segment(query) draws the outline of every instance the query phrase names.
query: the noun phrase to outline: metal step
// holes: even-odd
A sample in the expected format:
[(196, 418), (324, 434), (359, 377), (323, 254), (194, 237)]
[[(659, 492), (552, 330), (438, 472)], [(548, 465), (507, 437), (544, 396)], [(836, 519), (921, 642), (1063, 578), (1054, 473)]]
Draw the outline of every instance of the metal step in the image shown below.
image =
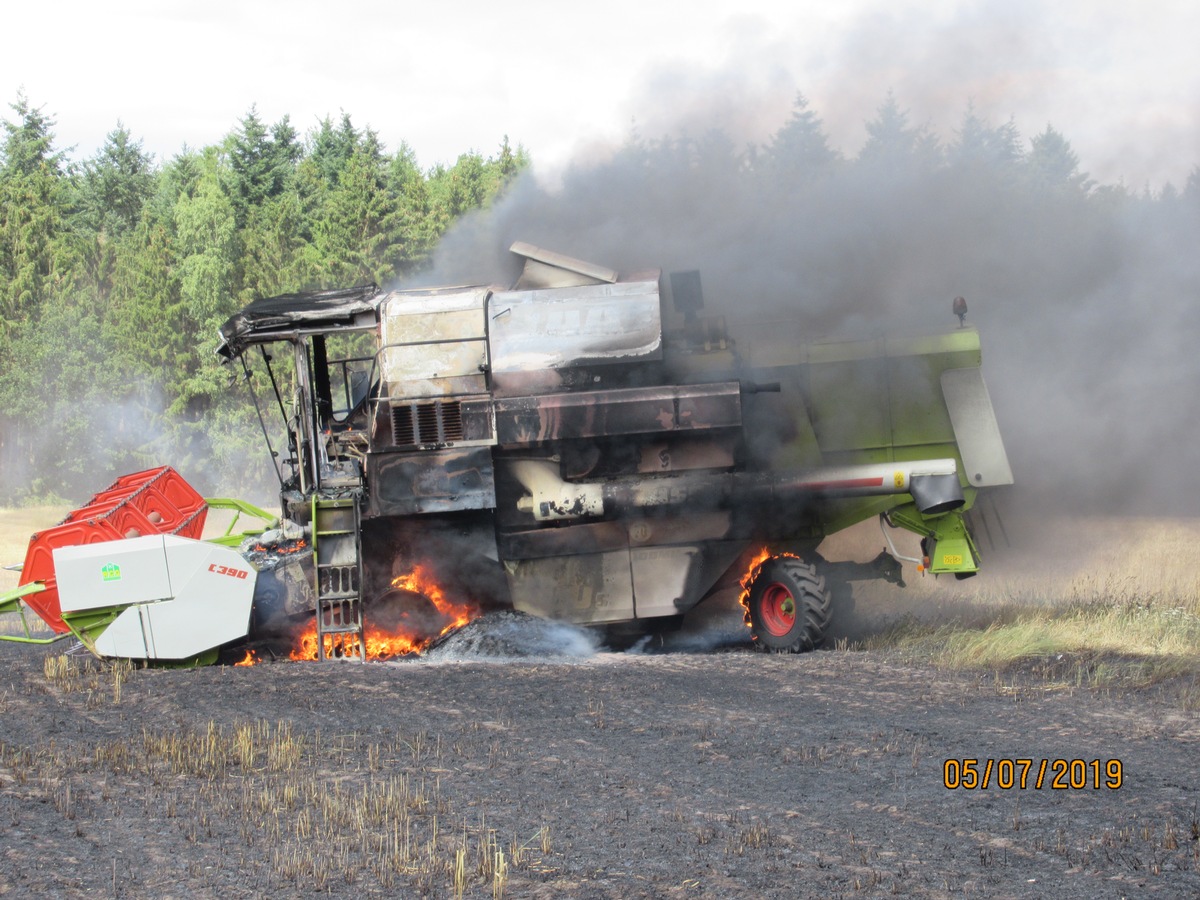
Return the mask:
[[(363, 632), (362, 591), (361, 513), (357, 499), (339, 498), (322, 498), (314, 495), (312, 507), (314, 575), (316, 598), (317, 647), (319, 660), (327, 660), (326, 635), (330, 638), (331, 655), (342, 659), (353, 657), (365, 662), (365, 640)], [(345, 640), (351, 634), (356, 640)]]
[(322, 634), (357, 634), (361, 633), (361, 626), (346, 626), (342, 627), (332, 627), (323, 629)]

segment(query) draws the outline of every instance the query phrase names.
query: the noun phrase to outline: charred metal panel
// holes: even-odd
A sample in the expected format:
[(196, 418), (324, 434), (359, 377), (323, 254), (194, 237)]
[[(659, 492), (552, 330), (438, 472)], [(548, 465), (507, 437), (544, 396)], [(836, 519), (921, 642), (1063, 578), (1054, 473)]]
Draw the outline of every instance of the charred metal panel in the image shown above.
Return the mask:
[(406, 453), (372, 453), (367, 456), (368, 517), (397, 516), (495, 508), (494, 475), (490, 451), (487, 446)]
[(639, 618), (647, 618), (678, 615), (686, 610), (700, 595), (690, 596), (688, 590), (691, 570), (699, 555), (699, 548), (692, 546), (677, 547), (650, 547), (631, 550), (630, 561), (635, 597), (635, 615)]
[(639, 518), (626, 523), (631, 546), (694, 543), (702, 541), (721, 540), (729, 536), (732, 524), (732, 513), (727, 510), (704, 511), (697, 509), (680, 516)]
[(252, 343), (266, 343), (287, 338), (298, 331), (331, 331), (344, 328), (355, 329), (373, 329), (384, 296), (373, 283), (348, 289), (305, 292), (255, 300), (227, 320), (219, 329), (221, 340), (216, 352), (227, 359), (236, 358)]
[(635, 594), (635, 612), (638, 619), (680, 615), (692, 609), (707, 595), (746, 548), (744, 542), (708, 542), (691, 546), (641, 548), (630, 550), (630, 561)]
[(478, 442), (495, 443), (495, 435), (493, 405), (490, 396), (479, 398), (463, 398), (461, 401), (462, 443)]
[(612, 552), (525, 560), (506, 563), (510, 591), (515, 609), (548, 618), (575, 623), (598, 624), (627, 621), (635, 617), (629, 553), (626, 549)]
[(594, 624), (679, 615), (695, 607), (724, 577), (748, 546), (743, 542), (724, 541), (695, 546), (659, 547), (507, 562), (510, 591), (517, 609), (546, 617), (589, 624)]
[(488, 365), (485, 312), (488, 289), (470, 288), (465, 290), (391, 293), (383, 306), (381, 320), (382, 368), (390, 398), (425, 398), (457, 393), (478, 393), (486, 390), (485, 373)]
[(657, 360), (662, 358), (662, 330), (658, 280), (494, 293), (488, 302), (492, 370), (498, 373), (569, 367), (584, 364), (605, 364)]
[(491, 384), (495, 397), (508, 396), (524, 396), (560, 392), (570, 390), (585, 390), (594, 389), (597, 385), (597, 376), (591, 368), (585, 367), (568, 368), (492, 373)]
[(542, 528), (498, 534), (498, 543), (502, 557), (509, 560), (529, 559), (578, 554), (582, 551), (597, 552), (626, 549), (629, 539), (625, 523), (613, 521), (582, 523), (568, 527)]
[(677, 398), (676, 416), (679, 429), (698, 429), (741, 425), (741, 409), (740, 384), (734, 382), (720, 385), (703, 385), (673, 388)]
[(635, 388), (497, 399), (496, 404), (496, 430), (498, 442), (503, 445), (532, 444), (556, 440), (733, 427), (741, 424), (740, 388), (736, 382), (712, 385)]
[(690, 544), (705, 541), (725, 540), (732, 533), (732, 514), (728, 511), (711, 511), (681, 516), (640, 518), (629, 520), (580, 523), (565, 527), (551, 527), (499, 533), (498, 539), (501, 555), (507, 559), (527, 559), (623, 549), (627, 547), (641, 548), (664, 544)]
[(571, 257), (524, 242), (518, 241), (511, 244), (510, 251), (525, 260), (524, 268), (516, 287), (522, 289), (557, 287), (586, 284), (611, 283), (618, 281), (618, 273), (611, 269)]
[(641, 447), (639, 451), (638, 474), (649, 474), (698, 469), (721, 469), (734, 467), (736, 461), (734, 452), (737, 441), (737, 437), (722, 435), (706, 435), (702, 438), (659, 441)]

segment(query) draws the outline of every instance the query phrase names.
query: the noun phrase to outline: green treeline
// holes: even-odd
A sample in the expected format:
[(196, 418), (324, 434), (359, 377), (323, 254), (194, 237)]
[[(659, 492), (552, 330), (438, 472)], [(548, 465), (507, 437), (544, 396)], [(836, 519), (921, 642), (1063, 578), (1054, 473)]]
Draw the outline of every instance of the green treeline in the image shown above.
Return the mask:
[(904, 323), (922, 327), (936, 304), (936, 328), (948, 325), (950, 297), (967, 295), (973, 323), (987, 319), (998, 405), (1012, 410), (1005, 427), (1011, 445), (1040, 462), (1022, 477), (1061, 486), (1091, 456), (1087, 451), (1055, 452), (1052, 445), (1106, 447), (1109, 467), (1130, 461), (1130, 475), (1116, 480), (1133, 499), (1180, 493), (1146, 476), (1144, 444), (1175, 441), (1181, 424), (1200, 418), (1195, 402), (1178, 393), (1195, 370), (1189, 340), (1200, 268), (1200, 168), (1181, 187), (1134, 190), (1089, 179), (1066, 137), (1050, 126), (1026, 139), (1012, 121), (990, 124), (968, 105), (954, 134), (942, 137), (914, 123), (890, 94), (866, 121), (867, 140), (853, 158), (833, 147), (816, 112), (798, 95), (791, 116), (760, 146), (718, 129), (648, 140), (634, 133), (608, 160), (568, 168), (554, 189), (527, 182), (495, 203), (529, 161), (505, 139), (493, 157), (465, 152), (453, 166), (422, 171), (406, 144), (389, 153), (374, 133), (341, 115), (300, 136), (286, 118), (270, 126), (252, 108), (220, 142), (157, 164), (121, 124), (92, 158), (74, 164), (54, 145), (54, 119), (19, 95), (0, 137), (0, 503), (86, 498), (120, 473), (169, 462), (205, 492), (269, 498), (271, 468), (239, 370), (216, 364), (217, 325), (255, 297), (313, 288), (392, 283), (431, 265), (438, 241), (466, 211), (493, 207), (436, 259), (438, 279), (456, 281), (467, 254), (493, 255), (512, 235), (616, 267), (703, 268), (706, 296), (718, 313), (768, 313), (817, 337)]
[(487, 206), (528, 163), (526, 152), (504, 140), (495, 156), (464, 152), (453, 166), (422, 170), (407, 144), (390, 153), (370, 128), (357, 128), (346, 113), (301, 136), (286, 117), (272, 125), (262, 121), (253, 107), (221, 141), (199, 150), (186, 149), (160, 166), (120, 122), (93, 157), (74, 164), (55, 146), (54, 119), (21, 94), (3, 123), (0, 172), (0, 504), (35, 499), (84, 499), (123, 471), (168, 462), (206, 491), (233, 492), (259, 482), (270, 467), (247, 419), (254, 416), (244, 389), (231, 387), (232, 370), (215, 364), (216, 327), (253, 298), (298, 290), (394, 281), (419, 269), (446, 228), (465, 212)]

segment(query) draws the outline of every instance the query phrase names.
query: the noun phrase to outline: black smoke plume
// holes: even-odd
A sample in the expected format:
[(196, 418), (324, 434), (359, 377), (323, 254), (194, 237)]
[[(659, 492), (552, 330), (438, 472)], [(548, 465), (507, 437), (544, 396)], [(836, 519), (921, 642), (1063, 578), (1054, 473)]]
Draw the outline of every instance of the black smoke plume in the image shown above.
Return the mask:
[(676, 133), (651, 141), (635, 135), (607, 158), (570, 166), (552, 186), (524, 176), (495, 207), (467, 219), (444, 238), (427, 281), (446, 283), (506, 281), (513, 275), (506, 250), (514, 240), (527, 241), (621, 270), (701, 270), (707, 313), (729, 316), (731, 329), (800, 341), (937, 332), (957, 327), (953, 298), (965, 297), (984, 345), (984, 369), (1024, 503), (1050, 511), (1192, 515), (1200, 512), (1200, 400), (1194, 386), (1200, 379), (1200, 253), (1200, 176), (1194, 173), (1185, 189), (1137, 192), (1093, 182), (1083, 173), (1067, 138), (1050, 128), (1027, 139), (1014, 122), (988, 123), (967, 106), (959, 129), (945, 136), (911, 125), (899, 100), (889, 95), (873, 114), (866, 110), (868, 141), (852, 159), (831, 147), (817, 114), (801, 100), (771, 136), (759, 144), (692, 118)]

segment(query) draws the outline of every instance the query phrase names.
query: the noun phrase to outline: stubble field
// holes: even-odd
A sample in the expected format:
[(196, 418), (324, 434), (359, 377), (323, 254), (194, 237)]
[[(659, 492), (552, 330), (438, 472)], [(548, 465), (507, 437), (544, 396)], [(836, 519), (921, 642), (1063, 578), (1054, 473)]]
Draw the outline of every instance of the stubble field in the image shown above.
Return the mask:
[[(1041, 651), (1004, 664), (951, 657), (951, 635), (936, 628), (957, 619), (957, 634), (984, 634), (1031, 615), (1019, 546), (992, 553), (999, 575), (990, 587), (916, 582), (902, 594), (866, 590), (838, 617), (831, 649), (799, 656), (760, 656), (737, 642), (736, 610), (703, 610), (669, 653), (590, 653), (579, 639), (559, 641), (560, 654), (490, 658), (463, 652), (375, 665), (280, 663), (183, 671), (141, 669), (62, 655), (65, 648), (0, 645), (0, 893), (130, 897), (232, 897), (326, 892), (339, 895), (569, 897), (1017, 896), (1046, 897), (1190, 896), (1200, 893), (1195, 668), (1162, 666), (1149, 652)], [(1090, 530), (1095, 555), (1034, 584), (1044, 607), (1121, 588), (1121, 562), (1103, 571), (1105, 525)], [(1178, 614), (1186, 633), (1195, 602), (1183, 565), (1153, 590), (1115, 601)], [(876, 535), (859, 532), (834, 549), (844, 556), (874, 556)], [(1104, 678), (1096, 658), (1139, 663)], [(1163, 525), (1185, 545), (1197, 527), (1188, 522)], [(966, 788), (974, 769), (989, 786)], [(7, 531), (30, 525), (6, 514)]]

